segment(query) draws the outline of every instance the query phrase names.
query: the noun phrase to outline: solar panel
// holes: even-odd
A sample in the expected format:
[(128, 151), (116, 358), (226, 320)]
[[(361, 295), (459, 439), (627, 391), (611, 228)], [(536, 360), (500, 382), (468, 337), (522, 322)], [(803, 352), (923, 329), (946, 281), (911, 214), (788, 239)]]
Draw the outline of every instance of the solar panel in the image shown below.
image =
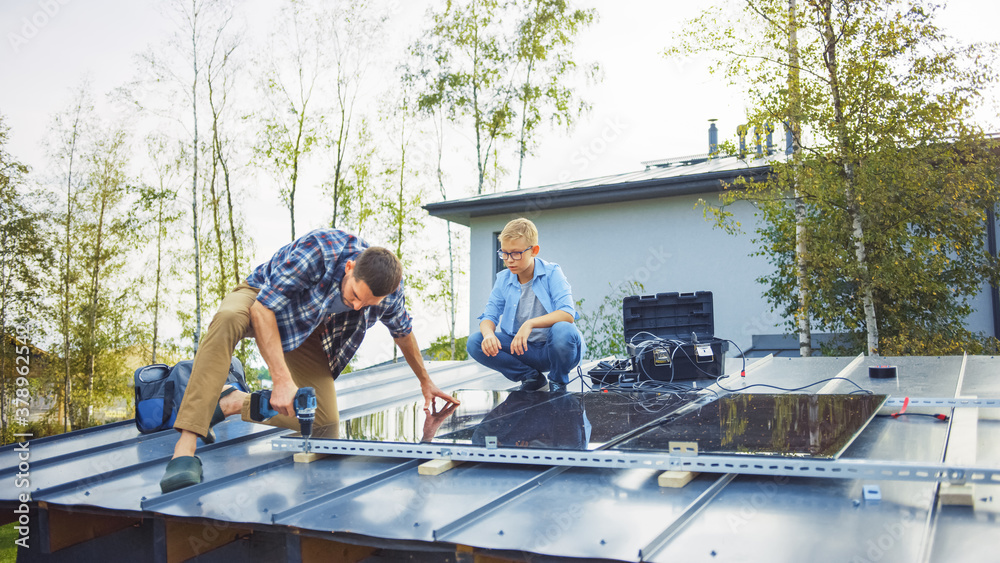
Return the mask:
[[(669, 451), (670, 441), (698, 442), (699, 453), (747, 454), (789, 456), (836, 457), (868, 423), (886, 399), (885, 395), (734, 394), (719, 398), (693, 393), (623, 392), (556, 393), (490, 390), (461, 390), (453, 393), (462, 405), (426, 412), (421, 400), (342, 421), (337, 428), (317, 429), (313, 438), (379, 442), (453, 444), (505, 448), (533, 448), (583, 451), (608, 448), (638, 451)], [(647, 426), (633, 438), (625, 436)]]
[(666, 450), (671, 442), (697, 442), (699, 453), (788, 456), (822, 458), (837, 458), (867, 425), (887, 399), (887, 395), (847, 394), (734, 394), (722, 397), (666, 424), (659, 425), (618, 445), (613, 449), (647, 451)]

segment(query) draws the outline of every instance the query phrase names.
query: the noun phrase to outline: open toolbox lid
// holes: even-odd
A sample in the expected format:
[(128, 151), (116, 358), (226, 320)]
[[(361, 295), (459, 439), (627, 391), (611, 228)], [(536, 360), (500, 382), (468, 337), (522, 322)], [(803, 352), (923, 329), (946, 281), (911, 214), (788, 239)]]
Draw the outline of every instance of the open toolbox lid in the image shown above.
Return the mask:
[[(700, 341), (706, 342), (714, 338), (714, 323), (713, 294), (709, 291), (699, 291), (692, 293), (658, 293), (654, 295), (628, 296), (623, 299), (623, 321), (625, 341), (629, 344), (635, 335), (644, 331), (665, 339), (675, 339), (690, 341), (693, 332)], [(636, 343), (650, 338), (641, 336), (636, 339)]]

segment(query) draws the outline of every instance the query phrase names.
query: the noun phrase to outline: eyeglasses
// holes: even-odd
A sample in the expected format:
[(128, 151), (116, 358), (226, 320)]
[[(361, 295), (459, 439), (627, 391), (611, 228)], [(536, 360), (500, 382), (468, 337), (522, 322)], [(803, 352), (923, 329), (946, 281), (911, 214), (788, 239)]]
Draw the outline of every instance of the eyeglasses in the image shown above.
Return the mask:
[(522, 251), (517, 251), (508, 253), (501, 250), (497, 251), (498, 256), (503, 260), (512, 259), (516, 261), (521, 259), (524, 253), (529, 251), (534, 247), (530, 247)]

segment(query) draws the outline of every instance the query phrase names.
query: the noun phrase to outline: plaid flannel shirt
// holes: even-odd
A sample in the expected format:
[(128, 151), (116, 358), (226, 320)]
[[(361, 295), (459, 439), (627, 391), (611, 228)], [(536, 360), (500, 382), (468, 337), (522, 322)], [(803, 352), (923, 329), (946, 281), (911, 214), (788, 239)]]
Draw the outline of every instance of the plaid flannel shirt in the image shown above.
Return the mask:
[(405, 308), (403, 283), (377, 305), (339, 313), (330, 313), (333, 304), (342, 303), (341, 286), (347, 261), (356, 259), (369, 245), (363, 240), (343, 231), (332, 229), (317, 229), (278, 250), (270, 260), (257, 267), (246, 280), (249, 285), (260, 289), (256, 299), (275, 314), (284, 352), (296, 349), (318, 328), (323, 325), (322, 342), (332, 376), (336, 378), (353, 357), (364, 338), (366, 331), (377, 321), (381, 321), (389, 330), (393, 338), (406, 337), (412, 330), (411, 318)]

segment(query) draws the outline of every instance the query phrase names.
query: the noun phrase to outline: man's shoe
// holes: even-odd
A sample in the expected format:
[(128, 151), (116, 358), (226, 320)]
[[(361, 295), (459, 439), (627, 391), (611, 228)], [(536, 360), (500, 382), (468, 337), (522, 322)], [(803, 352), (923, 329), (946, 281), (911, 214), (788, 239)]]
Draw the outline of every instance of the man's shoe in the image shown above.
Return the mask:
[[(205, 445), (213, 444), (216, 440), (216, 435), (212, 427), (225, 419), (226, 417), (222, 410), (221, 405), (217, 403), (217, 405), (210, 422), (209, 429), (205, 436), (200, 438)], [(221, 400), (236, 390), (236, 387), (229, 387), (222, 391), (219, 397), (219, 403), (221, 403)]]
[(164, 475), (160, 482), (161, 491), (165, 494), (182, 488), (201, 483), (203, 475), (202, 464), (200, 458), (196, 456), (182, 456), (170, 460), (168, 464)]
[(537, 391), (541, 389), (546, 385), (547, 381), (544, 376), (539, 375), (539, 376), (533, 379), (529, 379), (522, 381), (521, 385), (519, 390), (524, 391)]
[(549, 383), (549, 392), (566, 392), (568, 383), (562, 383), (551, 381)]

